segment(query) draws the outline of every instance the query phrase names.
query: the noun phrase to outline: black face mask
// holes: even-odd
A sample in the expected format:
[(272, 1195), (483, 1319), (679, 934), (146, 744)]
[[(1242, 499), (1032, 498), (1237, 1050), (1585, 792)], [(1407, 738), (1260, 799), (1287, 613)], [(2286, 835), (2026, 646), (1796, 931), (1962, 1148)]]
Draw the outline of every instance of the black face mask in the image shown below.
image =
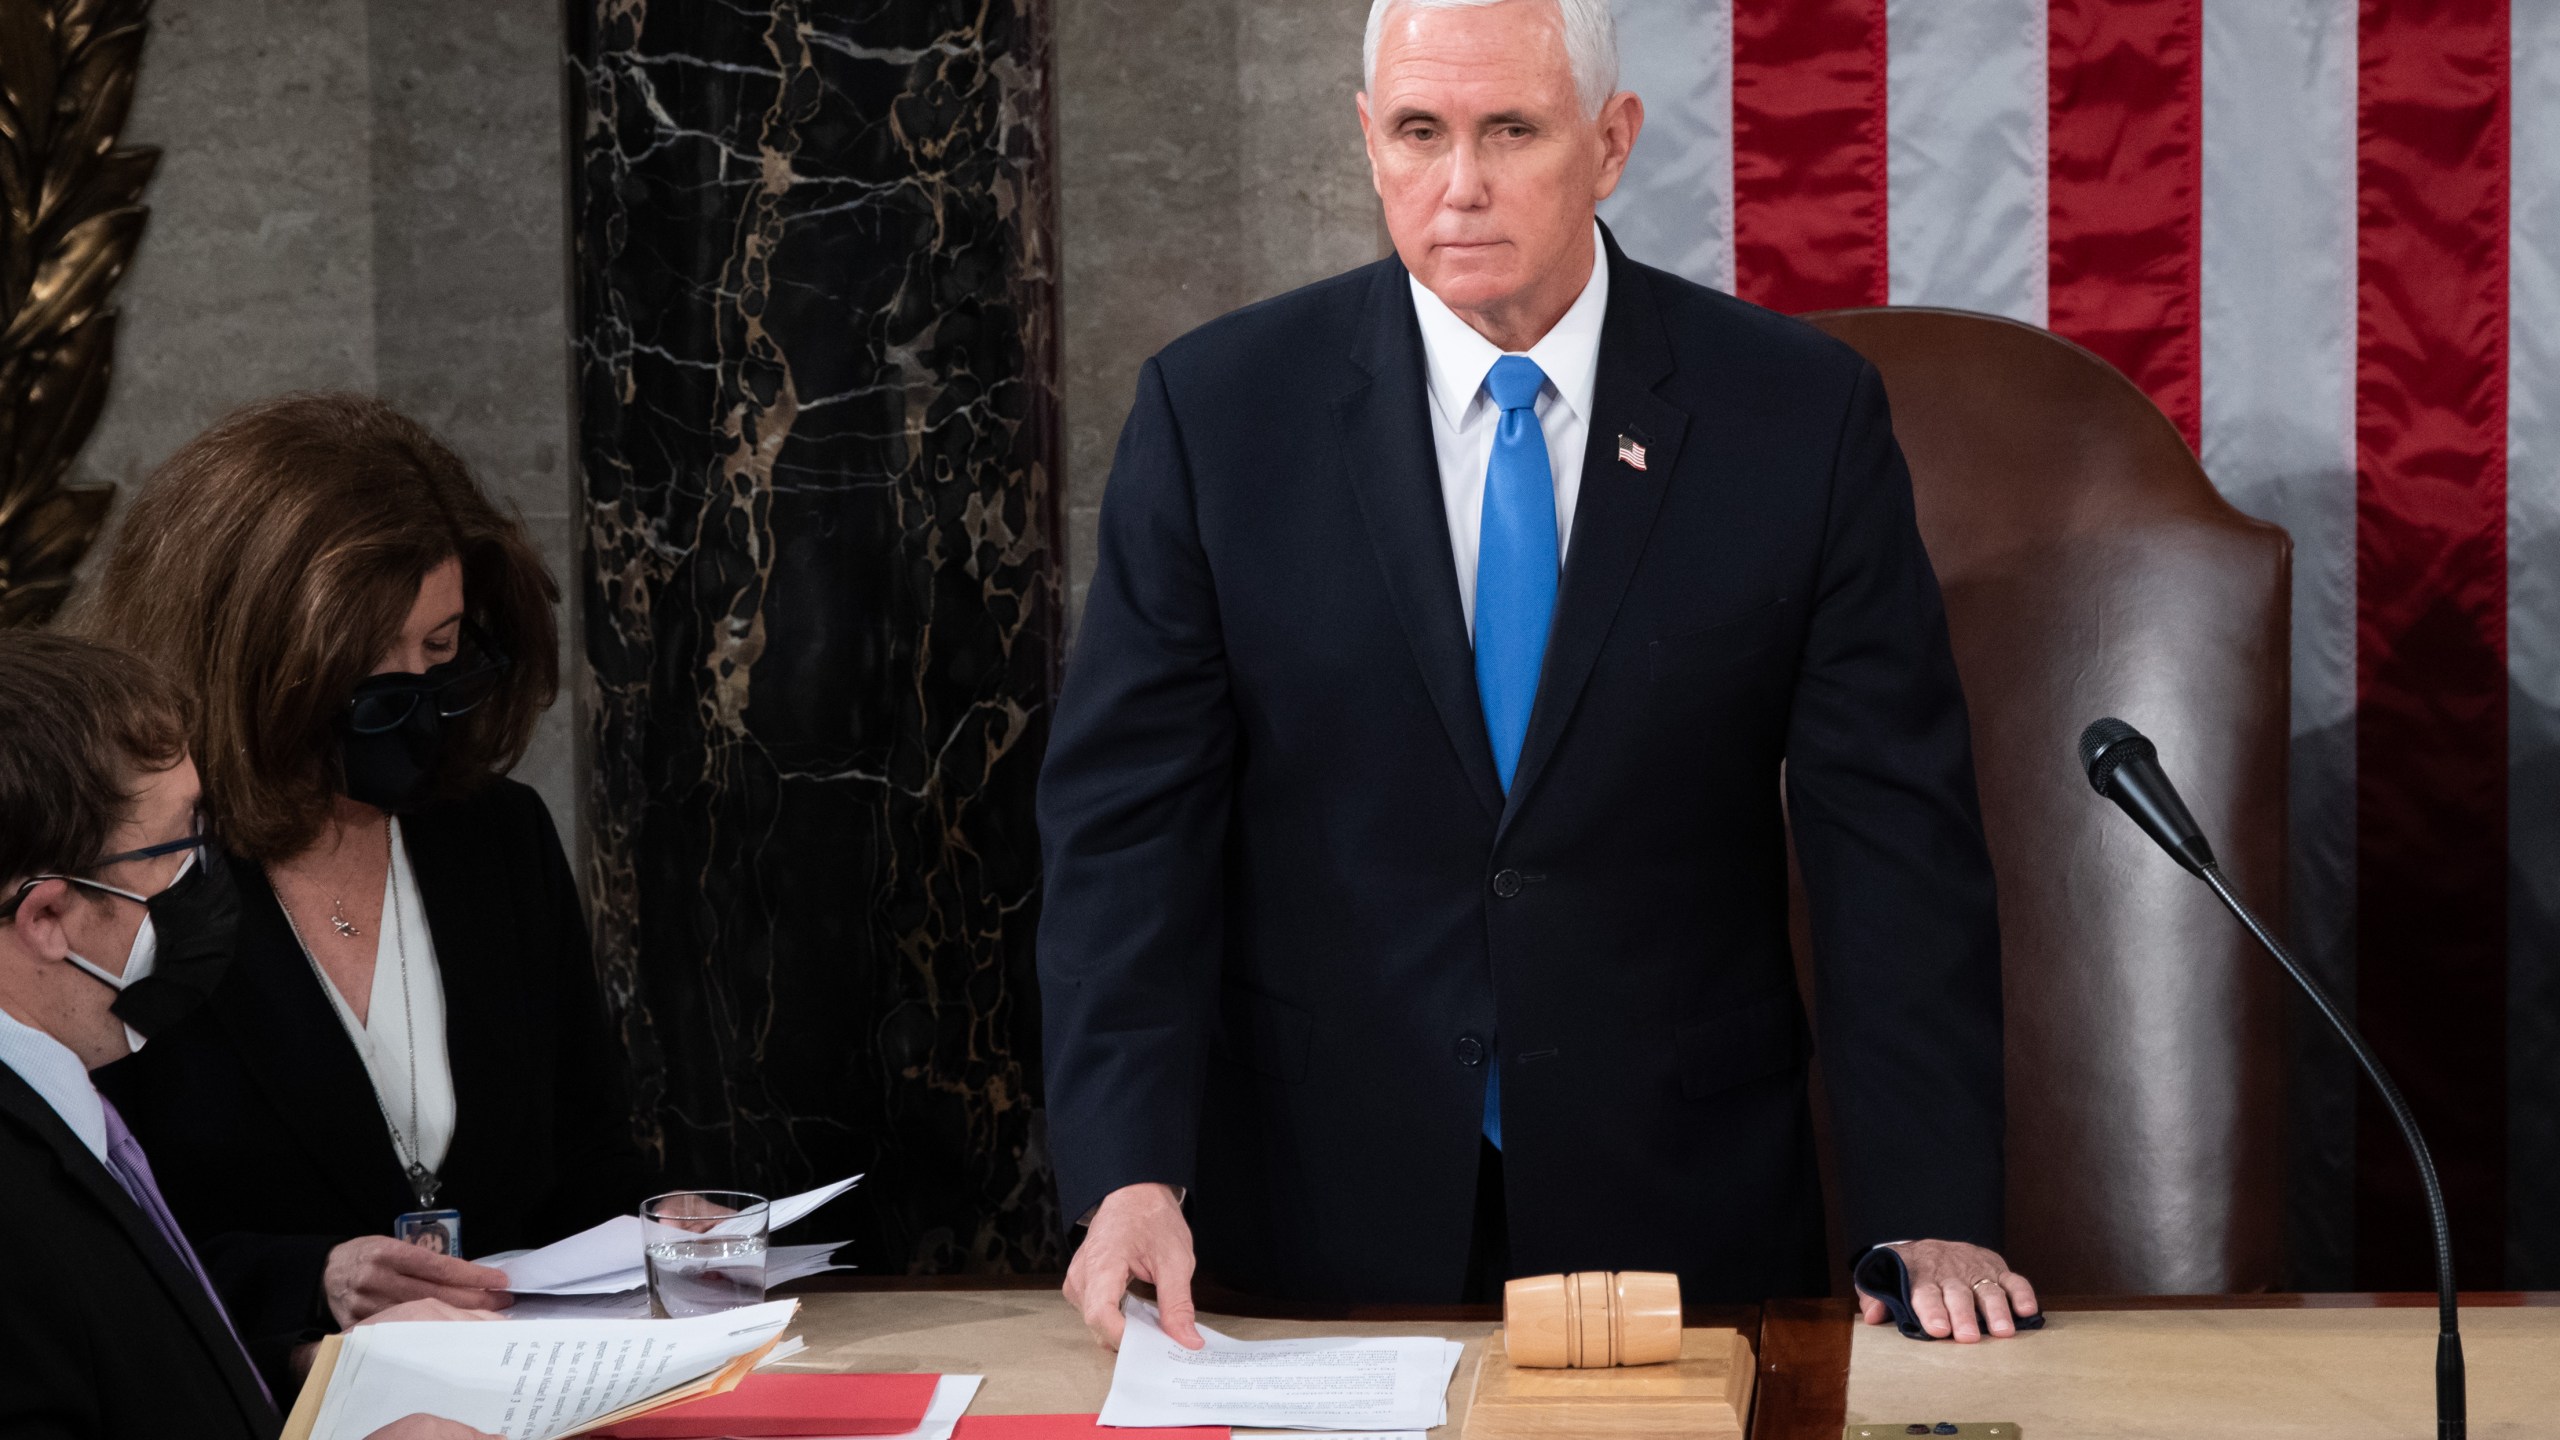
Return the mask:
[[(415, 810), (430, 797), (443, 754), (443, 732), (439, 708), (419, 693), (419, 685), (436, 671), (427, 674), (389, 674), (372, 677), (358, 686), (339, 725), (344, 792), (352, 799), (396, 814)], [(369, 731), (357, 729), (347, 717), (405, 698), (408, 713), (388, 729)]]
[(198, 852), (199, 862), (146, 903), (157, 947), (149, 974), (122, 987), (110, 1011), (146, 1039), (156, 1037), (201, 1006), (227, 972), (232, 956), (239, 914), (239, 893), (220, 849), (209, 846)]
[(473, 643), (453, 659), (420, 673), (394, 673), (372, 676), (357, 685), (338, 719), (344, 792), (353, 799), (392, 813), (412, 812), (434, 798), (444, 755), (446, 721), (469, 713), (492, 694), (509, 667), (508, 659), (467, 628), (466, 635)]
[(159, 894), (147, 897), (82, 877), (62, 876), (68, 883), (143, 904), (149, 914), (125, 961), (120, 977), (75, 954), (65, 957), (75, 966), (118, 992), (110, 1012), (145, 1039), (155, 1038), (202, 1005), (225, 975), (232, 956), (239, 911), (238, 891), (220, 851), (207, 845), (196, 851), (197, 861)]

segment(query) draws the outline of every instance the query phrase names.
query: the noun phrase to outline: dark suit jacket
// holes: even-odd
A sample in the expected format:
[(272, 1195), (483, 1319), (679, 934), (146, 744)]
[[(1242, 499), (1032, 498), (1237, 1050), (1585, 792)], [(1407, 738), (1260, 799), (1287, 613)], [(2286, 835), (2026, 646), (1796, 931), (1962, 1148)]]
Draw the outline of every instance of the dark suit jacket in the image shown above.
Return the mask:
[[(1045, 762), (1040, 808), (1047, 876), (1040, 941), (1050, 1131), (1067, 1216), (1134, 1181), (1185, 1184), (1202, 1268), (1265, 1294), (1382, 1301), (1455, 1299), (1465, 1281), (1487, 1048), (1500, 1055), (1513, 1274), (1629, 1267), (1677, 1271), (1696, 1300), (1828, 1291), (1807, 1087), (1808, 1031), (1790, 965), (1781, 774), (1811, 899), (1823, 1052), (1852, 1246), (1921, 1235), (1996, 1244), (2001, 1231), (2002, 1026), (1992, 878), (1977, 811), (1965, 708), (1878, 374), (1851, 350), (1798, 323), (1625, 259), (1615, 243), (1587, 458), (1540, 687), (1512, 790), (1500, 789), (1477, 699), (1428, 425), (1424, 353), (1403, 270), (1393, 258), (1228, 316), (1179, 339), (1143, 368), (1102, 511), (1097, 566)], [(1645, 445), (1643, 469), (1618, 459), (1621, 435)]]
[[(261, 1365), (273, 1379), (292, 1345), (328, 1327), (318, 1284), (328, 1249), (352, 1236), (389, 1234), (396, 1215), (418, 1208), (361, 1061), (258, 867), (234, 858), (243, 904), (234, 964), (201, 1011), (96, 1075), (150, 1154), (164, 1197), (189, 1234)], [(463, 1243), (472, 1256), (547, 1243), (638, 1205), (653, 1183), (633, 1144), (623, 1052), (607, 1029), (583, 915), (549, 812), (530, 788), (501, 779), (465, 800), (404, 818), (403, 827), (444, 986), (457, 1119), (437, 1204), (462, 1211)]]
[(0, 1065), (0, 1176), (5, 1176), (10, 1232), (4, 1296), (0, 1294), (0, 1434), (15, 1440), (158, 1440), (181, 1436), (194, 1440), (272, 1440), (281, 1422), (205, 1290), (107, 1170), (40, 1096), (14, 1072)]

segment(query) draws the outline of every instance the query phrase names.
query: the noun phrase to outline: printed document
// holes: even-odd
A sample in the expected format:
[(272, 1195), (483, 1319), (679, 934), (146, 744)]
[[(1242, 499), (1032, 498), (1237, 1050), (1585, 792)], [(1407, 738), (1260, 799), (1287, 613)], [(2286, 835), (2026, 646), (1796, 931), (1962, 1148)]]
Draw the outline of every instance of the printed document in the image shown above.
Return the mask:
[(308, 1434), (312, 1440), (359, 1440), (409, 1414), (428, 1413), (513, 1440), (552, 1440), (719, 1374), (775, 1341), (796, 1313), (798, 1302), (786, 1300), (680, 1320), (566, 1320), (517, 1323), (413, 1322), (360, 1326), (333, 1337), (335, 1353), (325, 1373), (316, 1366), (312, 1380), (325, 1386), (316, 1403), (298, 1402), (286, 1435)]
[[(483, 1260), (510, 1275), (510, 1291), (517, 1294), (577, 1295), (610, 1294), (646, 1285), (643, 1227), (636, 1213), (617, 1216), (561, 1241), (531, 1251), (491, 1256)], [(769, 1213), (769, 1232), (778, 1232), (859, 1183), (863, 1176), (856, 1176), (772, 1203)]]
[(1163, 1332), (1155, 1306), (1131, 1296), (1123, 1304), (1126, 1329), (1099, 1424), (1125, 1427), (1217, 1425), (1323, 1431), (1404, 1431), (1428, 1429), (1447, 1422), (1447, 1389), (1464, 1349), (1463, 1343), (1434, 1337), (1347, 1337), (1255, 1342), (1239, 1341), (1201, 1325), (1206, 1347), (1200, 1351), (1186, 1350)]

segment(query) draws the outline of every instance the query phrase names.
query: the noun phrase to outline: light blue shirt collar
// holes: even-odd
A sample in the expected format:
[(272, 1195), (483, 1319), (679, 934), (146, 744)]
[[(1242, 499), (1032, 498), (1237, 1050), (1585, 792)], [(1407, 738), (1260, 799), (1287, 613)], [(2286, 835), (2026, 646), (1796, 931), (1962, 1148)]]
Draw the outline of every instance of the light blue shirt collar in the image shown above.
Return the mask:
[(0, 1009), (0, 1060), (43, 1099), (102, 1164), (107, 1164), (107, 1131), (102, 1098), (77, 1055), (55, 1038)]

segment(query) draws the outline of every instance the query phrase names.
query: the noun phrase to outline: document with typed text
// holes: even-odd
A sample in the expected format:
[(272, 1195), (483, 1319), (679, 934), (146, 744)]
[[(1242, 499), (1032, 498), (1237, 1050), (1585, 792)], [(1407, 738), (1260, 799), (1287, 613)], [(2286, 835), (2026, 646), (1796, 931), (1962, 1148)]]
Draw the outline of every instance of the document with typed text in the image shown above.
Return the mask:
[(1434, 1337), (1340, 1337), (1258, 1342), (1240, 1341), (1201, 1325), (1205, 1349), (1187, 1350), (1163, 1333), (1155, 1306), (1132, 1297), (1123, 1304), (1126, 1326), (1100, 1425), (1125, 1427), (1217, 1425), (1327, 1431), (1410, 1431), (1446, 1423), (1446, 1392), (1465, 1345)]
[(415, 1412), (438, 1416), (512, 1440), (554, 1440), (642, 1407), (727, 1385), (777, 1340), (797, 1312), (797, 1301), (783, 1300), (688, 1319), (409, 1323), (360, 1326), (335, 1337), (294, 1408), (285, 1440), (356, 1440)]

